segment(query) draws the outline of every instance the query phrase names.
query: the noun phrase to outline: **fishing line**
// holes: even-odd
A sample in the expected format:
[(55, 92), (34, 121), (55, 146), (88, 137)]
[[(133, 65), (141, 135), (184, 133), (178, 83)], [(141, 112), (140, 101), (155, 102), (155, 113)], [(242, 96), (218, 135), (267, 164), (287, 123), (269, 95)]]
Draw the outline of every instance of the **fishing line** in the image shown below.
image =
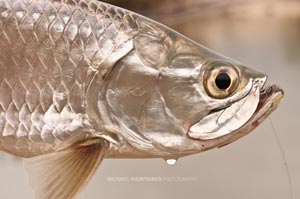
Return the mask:
[(283, 161), (288, 180), (290, 196), (290, 199), (294, 199), (293, 189), (292, 180), (290, 173), (290, 172), (287, 162), (286, 156), (282, 145), (279, 139), (278, 133), (277, 132), (271, 119), (271, 117), (267, 118), (269, 119), (276, 141), (278, 144), (282, 159), (282, 161)]

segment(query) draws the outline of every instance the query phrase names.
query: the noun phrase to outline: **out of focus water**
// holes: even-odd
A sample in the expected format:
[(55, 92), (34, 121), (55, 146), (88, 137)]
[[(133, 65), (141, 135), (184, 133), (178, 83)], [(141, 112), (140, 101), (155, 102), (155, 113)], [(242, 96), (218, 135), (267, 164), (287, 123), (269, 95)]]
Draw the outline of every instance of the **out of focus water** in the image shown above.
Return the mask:
[[(288, 199), (290, 196), (287, 176), (284, 163), (269, 120), (267, 120), (250, 134), (242, 139), (223, 148), (180, 159), (175, 166), (169, 166), (162, 160), (105, 160), (91, 182), (79, 197), (83, 199), (96, 199), (104, 198), (115, 199), (126, 198), (162, 199), (200, 198), (213, 199), (217, 198), (228, 199)], [(244, 63), (256, 69), (269, 74), (269, 81), (278, 83), (285, 91), (285, 98), (281, 105), (271, 117), (285, 153), (292, 180), (294, 199), (300, 198), (300, 134), (298, 129), (300, 120), (299, 112), (300, 60), (300, 17), (275, 17), (271, 15), (262, 15), (258, 17), (234, 17), (193, 15), (190, 19), (186, 18), (181, 21), (171, 20), (157, 17), (158, 20), (164, 21), (175, 29), (193, 39), (219, 52)], [(0, 160), (0, 177), (1, 187), (0, 198), (33, 198), (26, 183), (26, 177), (22, 169), (22, 162), (3, 154)], [(168, 180), (160, 181), (160, 179), (165, 177), (172, 177)], [(155, 16), (155, 10), (149, 14)]]

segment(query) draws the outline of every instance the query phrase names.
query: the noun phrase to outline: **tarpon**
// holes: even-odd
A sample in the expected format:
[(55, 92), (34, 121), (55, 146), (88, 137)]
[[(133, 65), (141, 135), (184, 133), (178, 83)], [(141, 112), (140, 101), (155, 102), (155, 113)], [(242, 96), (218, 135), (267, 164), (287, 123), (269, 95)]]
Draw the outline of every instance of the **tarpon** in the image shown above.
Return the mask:
[(37, 199), (72, 199), (88, 181), (104, 158), (152, 158), (175, 159), (226, 145), (247, 134), (266, 118), (277, 106), (284, 93), (278, 86), (264, 86), (267, 78), (265, 74), (257, 72), (238, 62), (217, 53), (191, 40), (161, 24), (127, 10), (94, 0), (0, 0), (0, 150), (23, 158)]

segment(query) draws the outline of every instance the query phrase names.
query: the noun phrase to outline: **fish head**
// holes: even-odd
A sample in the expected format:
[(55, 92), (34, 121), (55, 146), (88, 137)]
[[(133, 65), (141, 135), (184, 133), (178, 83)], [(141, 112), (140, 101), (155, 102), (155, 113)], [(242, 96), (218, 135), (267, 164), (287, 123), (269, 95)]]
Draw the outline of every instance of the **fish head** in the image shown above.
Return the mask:
[[(198, 44), (195, 43), (190, 49), (190, 53), (177, 54), (172, 60), (168, 67), (161, 69), (159, 80), (159, 88), (169, 112), (175, 117), (178, 122), (186, 131), (186, 136), (201, 145), (199, 151), (203, 151), (209, 149), (226, 145), (242, 137), (247, 134), (261, 123), (270, 113), (276, 109), (280, 101), (283, 97), (283, 90), (276, 85), (266, 85), (267, 79), (267, 75), (252, 69), (241, 63), (212, 51)], [(193, 42), (188, 41), (191, 46)], [(196, 51), (195, 47), (199, 48)]]
[[(118, 61), (104, 83), (103, 89), (109, 110), (109, 114), (117, 125), (118, 133), (132, 148), (122, 152), (131, 154), (123, 157), (177, 157), (192, 154), (228, 144), (247, 134), (253, 129), (275, 109), (283, 96), (283, 91), (276, 85), (265, 87), (267, 76), (248, 67), (234, 60), (217, 53), (159, 24), (142, 20), (139, 27), (143, 30), (134, 38), (133, 49), (125, 57)], [(119, 148), (116, 153), (122, 153)]]

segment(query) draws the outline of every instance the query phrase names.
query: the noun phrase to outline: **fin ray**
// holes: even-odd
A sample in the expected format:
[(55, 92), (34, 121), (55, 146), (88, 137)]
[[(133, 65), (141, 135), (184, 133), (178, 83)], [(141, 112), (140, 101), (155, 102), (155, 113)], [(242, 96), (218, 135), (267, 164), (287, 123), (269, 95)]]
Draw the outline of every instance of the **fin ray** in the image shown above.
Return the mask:
[(83, 143), (66, 150), (32, 158), (26, 159), (25, 158), (24, 165), (29, 177), (30, 182), (35, 193), (36, 198), (41, 199), (72, 199), (90, 179), (103, 159), (109, 146), (109, 142), (103, 139), (94, 139), (94, 140)]

